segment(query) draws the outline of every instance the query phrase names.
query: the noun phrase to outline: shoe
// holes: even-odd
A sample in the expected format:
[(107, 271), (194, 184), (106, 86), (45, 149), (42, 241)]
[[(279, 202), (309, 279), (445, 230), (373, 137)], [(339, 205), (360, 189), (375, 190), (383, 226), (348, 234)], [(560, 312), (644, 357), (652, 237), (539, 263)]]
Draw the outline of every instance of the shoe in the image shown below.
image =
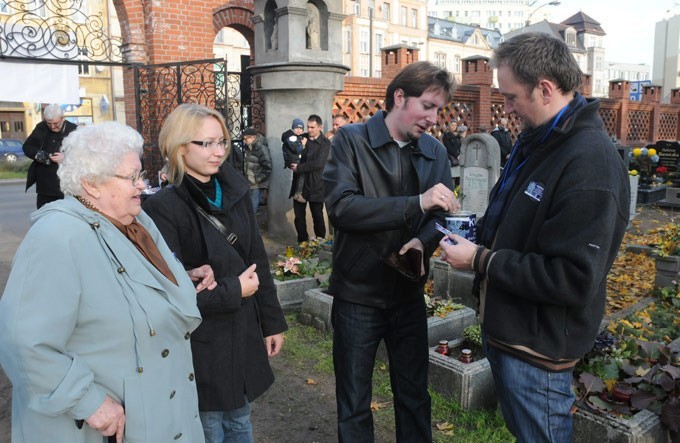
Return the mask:
[(302, 196), (302, 193), (295, 193), (293, 197), (294, 200), (300, 203), (306, 203), (306, 199)]

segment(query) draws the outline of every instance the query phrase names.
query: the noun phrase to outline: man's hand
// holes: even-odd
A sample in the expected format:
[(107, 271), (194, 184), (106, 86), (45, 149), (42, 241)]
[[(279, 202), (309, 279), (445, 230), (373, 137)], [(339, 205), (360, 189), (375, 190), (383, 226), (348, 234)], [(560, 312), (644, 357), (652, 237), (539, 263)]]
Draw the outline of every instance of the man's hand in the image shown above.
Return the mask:
[[(456, 234), (450, 234), (446, 237), (445, 237), (439, 242), (442, 252), (440, 259), (446, 262), (456, 269), (471, 270), (472, 268), (472, 261), (478, 246), (461, 236)], [(455, 240), (456, 244), (451, 245), (444, 240), (448, 237)]]
[(416, 249), (420, 251), (423, 258), (421, 261), (420, 272), (419, 278), (423, 276), (425, 272), (424, 261), (424, 246), (421, 241), (421, 240), (417, 238), (413, 238), (403, 245), (399, 252), (400, 255), (404, 255), (408, 250), (412, 249)]
[(266, 349), (269, 357), (275, 356), (279, 353), (282, 348), (284, 340), (284, 337), (282, 333), (274, 335), (265, 338)]
[(256, 272), (256, 264), (253, 264), (241, 274), (238, 278), (240, 282), (242, 291), (242, 297), (245, 298), (252, 296), (256, 292), (259, 287), (259, 280), (258, 276)]
[(197, 268), (187, 271), (188, 275), (193, 282), (200, 281), (200, 282), (196, 287), (196, 293), (200, 292), (205, 289), (212, 290), (217, 286), (217, 282), (215, 281), (214, 272), (211, 266), (206, 264)]
[(292, 163), (290, 164), (290, 168), (293, 172), (297, 172), (297, 168), (298, 164), (296, 163)]
[(439, 208), (443, 209), (446, 213), (455, 213), (461, 209), (461, 205), (451, 189), (441, 183), (438, 183), (421, 195), (421, 204), (424, 211), (428, 211)]
[(88, 425), (99, 432), (103, 436), (111, 436), (115, 435), (117, 443), (122, 443), (123, 441), (125, 418), (125, 413), (122, 406), (107, 395), (102, 405), (86, 420)]

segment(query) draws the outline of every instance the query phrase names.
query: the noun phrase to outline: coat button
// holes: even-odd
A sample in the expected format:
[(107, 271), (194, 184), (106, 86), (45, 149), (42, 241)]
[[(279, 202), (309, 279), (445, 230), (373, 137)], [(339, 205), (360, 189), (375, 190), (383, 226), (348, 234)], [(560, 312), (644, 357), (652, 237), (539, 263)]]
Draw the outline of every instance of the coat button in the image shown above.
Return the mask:
[(187, 332), (184, 337), (185, 340), (189, 340), (191, 335), (190, 332)]
[(100, 226), (99, 222), (94, 222), (93, 224), (92, 222), (92, 227), (96, 229), (100, 227)]
[(164, 349), (161, 353), (161, 355), (164, 359), (165, 358), (169, 355), (169, 351), (168, 349)]
[(191, 381), (195, 380), (194, 379), (194, 374), (192, 373), (190, 373), (188, 379)]
[(125, 272), (125, 268), (121, 266), (121, 268), (120, 266), (117, 270), (118, 273), (123, 273)]
[(181, 432), (179, 433), (174, 436), (174, 440), (177, 440), (181, 438), (182, 437), (182, 433)]
[(173, 399), (176, 394), (176, 392), (177, 391), (173, 390), (170, 395), (170, 399)]

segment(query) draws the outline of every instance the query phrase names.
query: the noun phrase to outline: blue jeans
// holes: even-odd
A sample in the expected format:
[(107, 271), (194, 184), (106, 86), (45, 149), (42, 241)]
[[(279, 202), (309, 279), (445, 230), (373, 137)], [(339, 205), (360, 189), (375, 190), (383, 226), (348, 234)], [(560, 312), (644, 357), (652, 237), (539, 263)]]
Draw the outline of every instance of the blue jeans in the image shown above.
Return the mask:
[(254, 212), (256, 213), (260, 203), (261, 193), (261, 189), (257, 188), (258, 189), (250, 189), (250, 194), (251, 200), (253, 207)]
[(250, 421), (251, 407), (247, 400), (245, 406), (238, 409), (227, 411), (199, 411), (206, 443), (253, 443), (253, 438), (252, 425)]
[(489, 361), (492, 370), (496, 391), (507, 427), (516, 438), (518, 443), (563, 442), (567, 443), (572, 441), (572, 417), (571, 410), (575, 397), (571, 389), (572, 371), (560, 372), (550, 372), (531, 365), (495, 347), (486, 345), (485, 341), (485, 354)]
[(381, 309), (335, 299), (332, 308), (334, 371), (335, 369), (339, 442), (374, 442), (373, 418), (370, 406), (372, 394), (372, 378), (377, 348), (382, 338), (385, 342), (389, 359), (390, 377), (394, 400), (397, 442), (432, 442), (431, 419), (431, 400), (427, 390), (428, 359), (427, 325), (424, 299), (421, 295), (415, 302), (402, 305), (392, 309)]

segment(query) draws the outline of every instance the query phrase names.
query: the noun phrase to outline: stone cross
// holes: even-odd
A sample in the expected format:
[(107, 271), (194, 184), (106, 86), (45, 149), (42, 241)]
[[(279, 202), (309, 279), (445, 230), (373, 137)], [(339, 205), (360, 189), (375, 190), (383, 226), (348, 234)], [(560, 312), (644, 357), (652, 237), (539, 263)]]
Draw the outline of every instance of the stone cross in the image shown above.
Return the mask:
[(478, 219), (484, 215), (488, 204), (490, 191), (498, 179), (500, 172), (500, 148), (494, 137), (487, 133), (471, 134), (463, 139), (460, 158), (461, 174), (460, 190), (462, 210), (475, 213)]

